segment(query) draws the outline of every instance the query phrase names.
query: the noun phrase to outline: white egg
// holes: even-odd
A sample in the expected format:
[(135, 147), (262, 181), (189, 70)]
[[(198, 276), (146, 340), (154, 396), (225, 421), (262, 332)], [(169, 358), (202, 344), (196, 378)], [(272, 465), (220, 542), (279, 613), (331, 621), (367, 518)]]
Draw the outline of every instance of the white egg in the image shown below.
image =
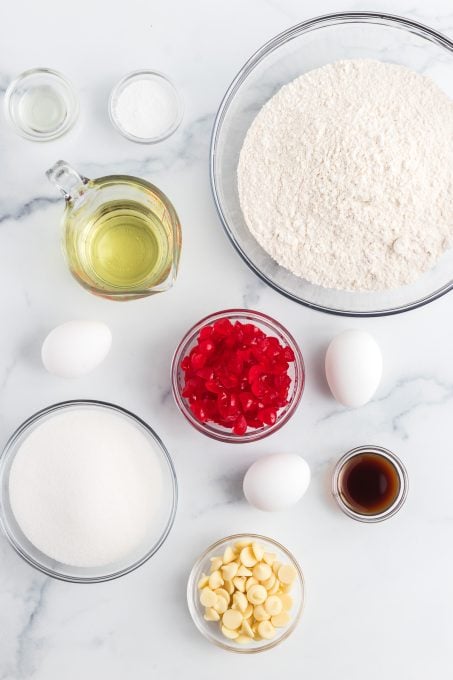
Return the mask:
[(354, 407), (362, 406), (372, 398), (381, 380), (383, 363), (381, 351), (375, 339), (368, 332), (357, 330), (347, 330), (336, 336), (331, 342), (327, 350), (325, 361), (326, 378), (332, 393), (336, 400), (345, 406)]
[(263, 511), (276, 511), (286, 509), (299, 501), (306, 491), (310, 482), (310, 469), (306, 461), (299, 456), (290, 454), (273, 454), (259, 459), (253, 463), (246, 473), (243, 482), (244, 495), (250, 504)]
[(68, 378), (78, 377), (89, 373), (99, 365), (105, 358), (110, 350), (112, 339), (111, 332), (108, 326), (104, 323), (92, 321), (69, 321), (53, 329), (46, 338), (42, 346), (41, 354), (44, 367), (51, 373), (61, 377)]

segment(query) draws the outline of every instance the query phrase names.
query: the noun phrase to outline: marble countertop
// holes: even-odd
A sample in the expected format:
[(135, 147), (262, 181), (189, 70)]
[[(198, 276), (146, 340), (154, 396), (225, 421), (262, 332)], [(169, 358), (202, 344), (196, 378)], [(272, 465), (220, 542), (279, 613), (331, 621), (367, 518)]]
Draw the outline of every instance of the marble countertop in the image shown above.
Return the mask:
[[(209, 137), (216, 109), (229, 82), (248, 56), (274, 34), (302, 20), (329, 11), (365, 9), (361, 3), (320, 0), (218, 1), (132, 0), (122, 5), (93, 0), (62, 4), (52, 0), (33, 3), (16, 0), (2, 15), (1, 90), (21, 71), (39, 64), (56, 68), (72, 79), (80, 93), (82, 115), (78, 127), (58, 141), (39, 145), (19, 138), (0, 120), (0, 273), (2, 326), (0, 336), (0, 445), (27, 416), (52, 402), (76, 398), (96, 398), (115, 402), (143, 416), (165, 441), (173, 457), (180, 483), (180, 501), (175, 525), (163, 549), (141, 569), (117, 581), (86, 587), (55, 581), (33, 571), (0, 537), (0, 680), (107, 680), (188, 678), (226, 680), (232, 677), (304, 677), (314, 680), (383, 680), (446, 680), (453, 676), (453, 507), (451, 490), (453, 477), (453, 384), (451, 295), (405, 315), (379, 319), (348, 320), (311, 311), (283, 298), (260, 282), (235, 253), (223, 233), (211, 198), (208, 176)], [(173, 350), (186, 328), (207, 313), (230, 306), (245, 306), (268, 312), (287, 326), (300, 342), (307, 366), (306, 390), (298, 412), (282, 431), (260, 442), (241, 446), (219, 444), (195, 432), (178, 412), (170, 394), (168, 369)], [(88, 177), (119, 172), (140, 175), (156, 183), (171, 197), (180, 215), (184, 232), (183, 256), (177, 286), (162, 296), (121, 305), (90, 296), (69, 276), (60, 253), (58, 223), (63, 205), (43, 174), (59, 158), (65, 158)], [(264, 533), (284, 543), (299, 557), (307, 582), (306, 611), (296, 632), (284, 644), (265, 654), (246, 657), (225, 653), (206, 642), (192, 624), (185, 602), (185, 585), (191, 565), (203, 548), (221, 536), (240, 531)], [(329, 495), (329, 477), (335, 461), (345, 450), (362, 443), (382, 444), (398, 453), (408, 467), (411, 489), (404, 509), (390, 521), (372, 527), (350, 520), (338, 510)], [(168, 72), (182, 90), (187, 105), (183, 125), (172, 138), (156, 146), (135, 145), (121, 138), (109, 124), (106, 105), (110, 88), (124, 74), (144, 66)], [(384, 378), (373, 401), (358, 411), (343, 409), (330, 398), (322, 373), (324, 351), (332, 335), (350, 326), (370, 330), (381, 344), (385, 362)], [(52, 327), (73, 317), (107, 321), (115, 337), (111, 354), (93, 375), (69, 382), (44, 373), (39, 355), (42, 339)], [(241, 481), (247, 466), (261, 455), (277, 451), (302, 454), (312, 467), (313, 481), (301, 504), (286, 513), (267, 514), (251, 509), (242, 498)], [(376, 0), (371, 8), (413, 17), (453, 37), (453, 7), (450, 1)]]

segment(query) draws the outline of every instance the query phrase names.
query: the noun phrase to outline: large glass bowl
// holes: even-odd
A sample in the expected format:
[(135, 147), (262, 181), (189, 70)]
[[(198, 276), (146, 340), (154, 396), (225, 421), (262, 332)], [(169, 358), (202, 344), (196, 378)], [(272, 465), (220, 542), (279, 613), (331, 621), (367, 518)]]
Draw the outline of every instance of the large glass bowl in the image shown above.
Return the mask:
[[(158, 436), (146, 423), (130, 412), (118, 406), (104, 402), (88, 400), (78, 400), (54, 404), (33, 415), (16, 430), (7, 443), (0, 458), (0, 525), (13, 548), (29, 564), (45, 574), (61, 580), (82, 583), (93, 583), (115, 579), (136, 569), (154, 555), (164, 542), (173, 524), (177, 505), (177, 485), (175, 472), (169, 453)], [(142, 545), (137, 546), (136, 550), (119, 562), (97, 567), (77, 567), (58, 562), (42, 552), (28, 540), (15, 518), (11, 505), (9, 493), (9, 477), (13, 461), (24, 440), (38, 426), (58, 413), (81, 409), (94, 409), (98, 412), (107, 410), (126, 419), (146, 437), (155, 453), (160, 465), (162, 476), (162, 498), (159, 510)]]
[(306, 72), (341, 59), (371, 58), (403, 65), (428, 76), (453, 99), (453, 42), (436, 31), (410, 20), (386, 14), (369, 12), (348, 12), (327, 15), (301, 23), (276, 36), (256, 52), (242, 68), (227, 91), (218, 111), (213, 130), (210, 161), (211, 183), (217, 209), (227, 234), (238, 252), (255, 273), (280, 293), (306, 306), (323, 311), (346, 316), (377, 316), (393, 314), (416, 308), (441, 296), (453, 288), (453, 248), (446, 252), (434, 268), (425, 274), (415, 283), (395, 289), (379, 292), (351, 292), (328, 289), (310, 283), (294, 275), (276, 263), (261, 247), (250, 232), (244, 220), (240, 206), (237, 185), (237, 168), (240, 151), (247, 131), (262, 106), (284, 85)]

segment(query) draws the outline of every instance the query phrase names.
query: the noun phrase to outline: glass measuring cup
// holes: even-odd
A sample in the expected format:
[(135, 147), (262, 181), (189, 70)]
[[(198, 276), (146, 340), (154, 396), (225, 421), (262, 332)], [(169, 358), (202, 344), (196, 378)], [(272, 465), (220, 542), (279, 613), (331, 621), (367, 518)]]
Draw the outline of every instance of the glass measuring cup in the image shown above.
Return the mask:
[(181, 245), (181, 230), (178, 217), (169, 199), (155, 186), (142, 179), (125, 175), (114, 175), (91, 179), (82, 176), (65, 161), (59, 161), (45, 173), (49, 179), (61, 192), (65, 198), (66, 204), (62, 222), (63, 230), (63, 249), (70, 271), (79, 283), (94, 294), (110, 299), (119, 300), (137, 299), (167, 290), (173, 285), (177, 274)]

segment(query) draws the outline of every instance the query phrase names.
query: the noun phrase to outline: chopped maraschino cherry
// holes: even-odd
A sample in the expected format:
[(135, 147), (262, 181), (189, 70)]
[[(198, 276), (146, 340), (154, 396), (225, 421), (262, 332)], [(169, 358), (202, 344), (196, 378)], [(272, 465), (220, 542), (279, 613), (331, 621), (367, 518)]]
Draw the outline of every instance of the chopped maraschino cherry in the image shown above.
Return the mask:
[(200, 329), (195, 346), (181, 361), (181, 368), (184, 373), (183, 397), (187, 399), (193, 415), (201, 422), (213, 422), (230, 429), (237, 435), (242, 435), (250, 428), (255, 429), (273, 425), (277, 421), (279, 409), (287, 405), (290, 385), (289, 366), (295, 359), (293, 351), (289, 346), (282, 345), (276, 337), (267, 335), (253, 324), (221, 319)]

